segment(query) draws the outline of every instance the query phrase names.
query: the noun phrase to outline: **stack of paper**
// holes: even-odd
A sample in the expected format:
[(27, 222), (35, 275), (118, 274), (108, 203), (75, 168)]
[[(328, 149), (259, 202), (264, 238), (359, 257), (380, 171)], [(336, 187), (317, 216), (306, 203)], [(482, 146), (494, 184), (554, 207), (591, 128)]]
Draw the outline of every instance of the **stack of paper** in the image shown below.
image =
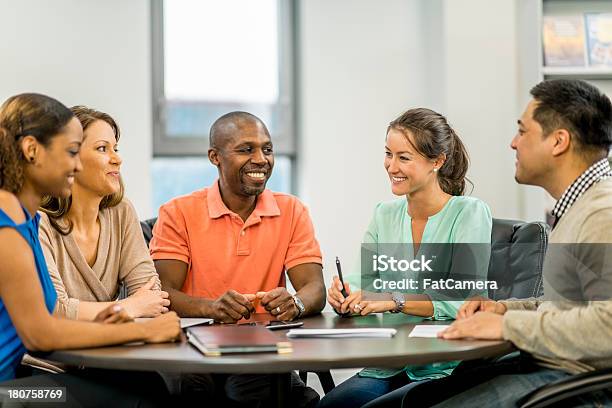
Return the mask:
[(396, 329), (388, 328), (352, 328), (350, 329), (293, 329), (288, 331), (287, 336), (291, 338), (346, 338), (369, 337), (392, 337), (397, 333)]
[(432, 338), (436, 338), (438, 333), (449, 327), (449, 325), (416, 325), (408, 337), (417, 337)]
[[(215, 321), (211, 318), (180, 318), (180, 325), (183, 330), (189, 327), (201, 325), (210, 325)], [(153, 319), (151, 318), (136, 318), (135, 321), (138, 322), (143, 322)]]

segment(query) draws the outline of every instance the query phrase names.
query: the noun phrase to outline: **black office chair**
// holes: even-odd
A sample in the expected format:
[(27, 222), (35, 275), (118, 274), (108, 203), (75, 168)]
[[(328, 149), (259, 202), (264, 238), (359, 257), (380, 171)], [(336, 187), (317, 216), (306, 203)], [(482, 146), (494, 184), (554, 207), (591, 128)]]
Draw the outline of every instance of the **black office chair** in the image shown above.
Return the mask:
[(157, 217), (149, 219), (140, 222), (141, 227), (145, 241), (148, 247), (153, 235), (152, 230), (157, 220)]
[(607, 368), (585, 373), (573, 375), (541, 387), (528, 394), (518, 402), (517, 406), (524, 408), (540, 408), (554, 405), (557, 406), (563, 406), (563, 401), (587, 393), (603, 390), (612, 389), (612, 368)]
[(523, 298), (538, 297), (543, 294), (543, 287), (542, 272), (544, 257), (548, 243), (549, 226), (542, 222), (534, 222), (528, 223), (520, 221), (500, 219), (494, 218), (492, 223), (491, 246), (491, 254), (488, 272), (488, 280), (498, 282), (498, 290), (489, 291), (489, 298), (496, 300), (515, 298)]
[[(333, 379), (329, 371), (324, 371), (322, 372), (315, 372), (319, 379), (321, 383), (323, 389), (325, 393), (327, 393), (332, 390), (335, 386)], [(147, 245), (148, 246), (153, 236), (152, 230), (158, 218), (152, 218), (140, 222), (144, 238)], [(306, 383), (307, 371), (300, 371), (299, 374), (300, 378)]]

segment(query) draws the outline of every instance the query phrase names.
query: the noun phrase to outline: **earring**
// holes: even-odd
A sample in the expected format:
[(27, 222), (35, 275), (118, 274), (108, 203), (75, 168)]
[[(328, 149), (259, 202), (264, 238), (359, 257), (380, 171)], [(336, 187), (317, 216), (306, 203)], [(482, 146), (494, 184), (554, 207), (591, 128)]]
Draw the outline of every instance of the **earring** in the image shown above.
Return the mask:
[(434, 168), (433, 170), (434, 172), (438, 172), (438, 168)]
[(32, 156), (30, 156), (29, 159), (30, 162), (34, 162), (35, 158)]

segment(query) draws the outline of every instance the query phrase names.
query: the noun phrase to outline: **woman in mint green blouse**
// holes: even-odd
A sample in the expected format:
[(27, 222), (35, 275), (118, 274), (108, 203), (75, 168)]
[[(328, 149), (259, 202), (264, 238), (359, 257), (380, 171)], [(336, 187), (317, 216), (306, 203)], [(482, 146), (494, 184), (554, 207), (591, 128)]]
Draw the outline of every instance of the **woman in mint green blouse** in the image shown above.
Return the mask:
[[(409, 110), (390, 123), (387, 130), (384, 165), (390, 180), (392, 193), (403, 198), (377, 205), (363, 241), (364, 246), (376, 254), (388, 253), (393, 246), (400, 248), (406, 259), (424, 260), (436, 247), (446, 253), (455, 251), (455, 255), (436, 257), (436, 278), (466, 280), (465, 276), (458, 276), (456, 270), (465, 272), (465, 267), (453, 269), (451, 260), (457, 261), (456, 253), (470, 251), (470, 278), (474, 280), (485, 279), (488, 269), (492, 220), (489, 207), (478, 198), (463, 196), (469, 159), (462, 142), (442, 115), (428, 109), (419, 108)], [(339, 314), (354, 313), (365, 315), (377, 312), (398, 312), (439, 320), (453, 320), (463, 300), (455, 294), (444, 297), (444, 291), (434, 291), (423, 288), (424, 278), (433, 273), (426, 270), (395, 273), (366, 271), (371, 263), (369, 259), (359, 269), (360, 273), (348, 276), (345, 281), (346, 299), (341, 293), (342, 285), (337, 276), (328, 290), (328, 301)], [(418, 382), (450, 375), (458, 362), (444, 362), (418, 366), (410, 366), (394, 369), (367, 368), (339, 385), (321, 400), (319, 407), (399, 406), (407, 388)], [(422, 289), (395, 291), (378, 290), (376, 295), (371, 294), (373, 279), (378, 278), (376, 289), (380, 289), (380, 282), (399, 281), (398, 276), (409, 277)]]

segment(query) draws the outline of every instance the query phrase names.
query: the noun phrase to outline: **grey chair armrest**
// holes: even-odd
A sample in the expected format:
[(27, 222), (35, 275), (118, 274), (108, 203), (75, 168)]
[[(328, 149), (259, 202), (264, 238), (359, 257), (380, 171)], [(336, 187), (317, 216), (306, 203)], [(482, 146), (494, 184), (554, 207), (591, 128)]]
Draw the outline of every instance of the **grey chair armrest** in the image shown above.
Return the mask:
[(537, 408), (549, 406), (579, 395), (605, 389), (612, 388), (612, 368), (608, 368), (585, 373), (579, 374), (560, 380), (539, 388), (522, 398), (516, 405), (522, 408)]

